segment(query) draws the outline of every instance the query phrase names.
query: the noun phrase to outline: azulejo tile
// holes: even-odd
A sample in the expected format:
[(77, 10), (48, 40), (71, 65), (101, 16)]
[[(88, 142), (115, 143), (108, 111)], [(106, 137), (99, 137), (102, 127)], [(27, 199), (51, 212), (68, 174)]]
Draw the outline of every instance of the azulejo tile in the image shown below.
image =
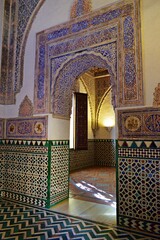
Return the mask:
[(52, 147), (52, 141), (18, 140), (3, 140), (0, 142), (1, 162), (1, 177), (0, 175), (1, 186), (0, 191), (3, 198), (16, 200), (25, 203), (43, 207), (48, 207), (53, 204), (59, 202), (68, 197), (68, 185), (69, 159), (69, 148), (68, 141), (58, 141), (58, 145)]
[(118, 158), (117, 162), (118, 166), (118, 200), (118, 220), (120, 225), (131, 228), (135, 228), (142, 229), (147, 232), (153, 232), (160, 235), (160, 227), (159, 223), (160, 221), (158, 203), (160, 188), (159, 182), (160, 176), (160, 156), (159, 141), (147, 140), (135, 141), (137, 140), (121, 140), (118, 146)]
[(2, 239), (14, 239), (12, 240), (21, 239), (21, 240), (28, 239), (54, 239), (58, 240), (63, 239), (69, 240), (73, 239), (77, 239), (81, 240), (86, 239), (95, 239), (99, 240), (103, 239), (110, 240), (114, 239), (131, 240), (139, 239), (140, 240), (150, 239), (151, 240), (156, 238), (138, 233), (139, 232), (134, 233), (128, 232), (122, 229), (117, 228), (113, 228), (109, 226), (104, 225), (71, 216), (66, 215), (44, 209), (45, 208), (38, 208), (26, 205), (19, 204), (15, 202), (10, 202), (1, 200), (0, 203), (1, 212), (0, 215), (1, 222), (0, 237)]

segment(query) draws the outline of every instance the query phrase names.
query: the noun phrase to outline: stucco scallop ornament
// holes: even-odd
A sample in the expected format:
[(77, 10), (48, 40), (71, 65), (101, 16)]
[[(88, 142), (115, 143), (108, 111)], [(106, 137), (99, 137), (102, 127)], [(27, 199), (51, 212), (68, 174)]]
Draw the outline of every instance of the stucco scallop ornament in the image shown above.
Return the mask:
[(26, 95), (20, 105), (19, 110), (19, 117), (28, 117), (33, 116), (33, 105), (31, 101), (28, 97), (27, 95)]

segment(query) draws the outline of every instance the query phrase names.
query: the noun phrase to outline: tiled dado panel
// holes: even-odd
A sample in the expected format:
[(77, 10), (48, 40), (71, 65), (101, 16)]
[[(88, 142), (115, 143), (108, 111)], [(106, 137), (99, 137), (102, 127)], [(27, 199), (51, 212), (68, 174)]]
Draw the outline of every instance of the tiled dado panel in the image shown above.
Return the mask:
[(118, 141), (118, 189), (117, 193), (118, 201), (118, 224), (125, 227), (133, 228), (137, 228), (144, 231), (153, 233), (160, 234), (160, 141), (133, 141)]
[(96, 166), (107, 166), (111, 167), (115, 166), (116, 162), (116, 145), (114, 140), (106, 139), (100, 140), (89, 140), (88, 143), (88, 150), (79, 151), (77, 150), (70, 150), (70, 171), (76, 170), (87, 167)]
[(103, 140), (95, 140), (95, 165), (99, 166), (103, 166), (114, 167), (116, 164), (116, 145), (115, 140), (105, 139)]
[(68, 189), (69, 183), (69, 141), (52, 141), (51, 148), (51, 176), (50, 195), (50, 206), (65, 199), (69, 197), (69, 187)]
[(2, 183), (1, 196), (5, 198), (36, 205), (45, 207), (47, 205), (48, 189), (48, 141), (33, 141), (11, 140), (0, 140), (0, 151), (2, 155), (1, 161)]
[[(60, 146), (57, 150), (56, 154), (53, 154), (54, 150), (54, 141), (36, 141), (14, 140), (0, 140), (1, 167), (0, 182), (1, 197), (39, 206), (45, 207), (49, 207), (51, 203), (51, 187), (54, 188), (54, 196), (58, 195), (57, 202), (65, 198), (64, 193), (68, 191), (67, 187), (68, 187), (67, 183), (68, 173), (64, 168), (60, 161), (65, 158), (65, 163), (68, 167), (67, 160), (68, 162), (68, 155), (63, 148), (68, 149), (68, 141), (65, 142), (61, 141), (56, 141), (56, 144)], [(54, 174), (54, 169), (58, 170), (61, 175), (62, 176)], [(65, 181), (65, 190), (63, 188)], [(57, 201), (55, 199), (54, 203)], [(62, 157), (63, 154), (65, 157)]]
[(82, 168), (94, 166), (95, 165), (94, 158), (94, 140), (90, 140), (89, 142), (88, 140), (88, 150), (75, 150), (71, 149), (70, 152), (70, 171), (77, 170)]

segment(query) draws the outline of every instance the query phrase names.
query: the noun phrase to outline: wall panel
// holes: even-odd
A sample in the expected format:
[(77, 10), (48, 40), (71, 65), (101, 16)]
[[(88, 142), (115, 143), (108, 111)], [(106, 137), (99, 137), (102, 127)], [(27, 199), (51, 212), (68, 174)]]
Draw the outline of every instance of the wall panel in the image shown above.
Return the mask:
[(160, 141), (148, 141), (140, 140), (134, 141), (128, 140), (120, 141), (119, 139), (118, 144), (118, 185), (118, 190), (117, 194), (118, 198), (118, 224), (122, 226), (141, 230), (153, 233), (160, 234), (160, 217), (159, 213), (160, 209), (159, 200), (160, 186), (159, 182), (160, 176)]
[(1, 197), (43, 207), (48, 207), (68, 197), (68, 161), (69, 157), (68, 152), (68, 141), (46, 141), (8, 140), (1, 140), (0, 143), (1, 163), (2, 167), (1, 168), (0, 183)]

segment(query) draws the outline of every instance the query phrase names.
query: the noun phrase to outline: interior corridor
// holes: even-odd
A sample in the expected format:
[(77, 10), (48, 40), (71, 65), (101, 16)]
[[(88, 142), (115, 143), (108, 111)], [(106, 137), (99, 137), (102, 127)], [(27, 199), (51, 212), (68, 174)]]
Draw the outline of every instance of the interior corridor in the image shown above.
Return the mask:
[(50, 209), (58, 212), (76, 216), (81, 217), (85, 219), (94, 221), (114, 226), (116, 225), (116, 171), (115, 167), (92, 167), (79, 170), (70, 173), (69, 190), (69, 198), (55, 205)]

